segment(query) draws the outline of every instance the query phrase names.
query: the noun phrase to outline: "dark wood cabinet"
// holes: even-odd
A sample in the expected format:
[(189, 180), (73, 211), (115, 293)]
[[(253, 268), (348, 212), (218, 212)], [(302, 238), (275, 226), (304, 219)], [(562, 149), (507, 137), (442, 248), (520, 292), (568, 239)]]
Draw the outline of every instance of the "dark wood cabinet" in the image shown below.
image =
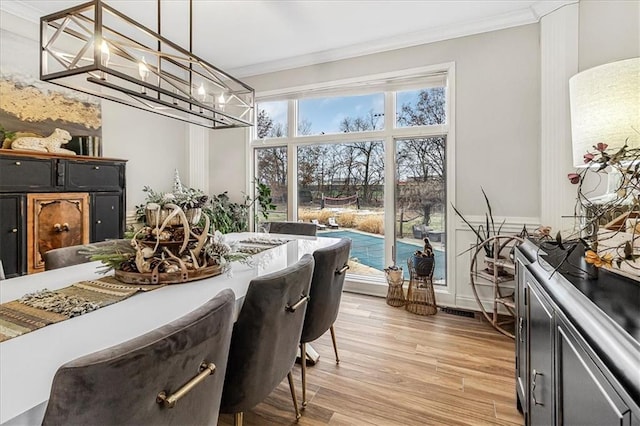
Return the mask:
[(0, 191), (5, 192), (33, 192), (54, 191), (56, 186), (56, 160), (44, 158), (31, 158), (23, 156), (6, 156), (2, 155), (0, 158)]
[[(545, 256), (528, 240), (517, 248), (515, 256), (517, 268), (516, 305), (519, 323), (516, 329), (516, 371), (518, 402), (525, 414), (526, 425), (593, 425), (604, 426), (611, 425), (640, 426), (640, 345), (638, 329), (627, 323), (627, 319), (637, 322), (640, 296), (640, 287), (637, 282), (626, 282), (624, 277), (600, 271), (601, 284), (587, 278), (570, 281), (544, 260)], [(606, 300), (616, 300), (618, 304), (613, 312), (620, 318), (613, 319), (596, 301), (601, 289), (610, 292), (625, 291), (617, 296), (609, 293)], [(625, 284), (631, 284), (630, 291), (626, 292)]]
[(64, 168), (64, 185), (66, 190), (81, 191), (117, 191), (123, 186), (124, 178), (124, 168), (117, 163), (111, 164), (107, 164), (93, 161), (81, 162), (65, 160), (63, 164)]
[(74, 157), (57, 155), (0, 150), (0, 233), (0, 255), (6, 276), (11, 277), (42, 270), (41, 254), (48, 249), (123, 237), (125, 228), (125, 165), (125, 160), (78, 156)]
[(122, 235), (121, 226), (122, 228), (121, 219), (124, 215), (124, 207), (121, 194), (105, 193), (101, 192), (92, 194), (91, 211), (91, 241), (104, 241), (108, 239), (114, 239), (121, 238)]
[(49, 250), (58, 248), (85, 244), (89, 244), (89, 193), (37, 193), (27, 195), (27, 273), (34, 273), (44, 271), (44, 265), (43, 254)]
[(526, 353), (526, 342), (528, 339), (528, 324), (527, 319), (528, 315), (527, 308), (527, 289), (526, 284), (525, 269), (528, 262), (519, 252), (515, 252), (515, 256), (516, 278), (521, 281), (516, 285), (514, 295), (515, 301), (516, 325), (515, 341), (516, 351), (516, 388), (518, 409), (526, 415), (529, 407), (525, 404), (528, 386), (528, 357)]
[(529, 329), (528, 334), (530, 344), (528, 348), (529, 362), (528, 376), (529, 388), (529, 418), (531, 424), (542, 425), (552, 425), (554, 421), (554, 361), (553, 348), (554, 324), (553, 309), (529, 272), (525, 270), (526, 283), (528, 290), (528, 307), (529, 311), (528, 318)]
[(573, 326), (567, 321), (559, 320), (557, 328), (558, 362), (558, 387), (560, 391), (558, 397), (558, 423), (565, 425), (585, 426), (614, 425), (626, 426), (631, 424), (631, 412), (588, 353), (588, 344), (582, 339)]
[(6, 278), (12, 278), (26, 273), (26, 265), (25, 261), (26, 257), (26, 230), (23, 219), (25, 216), (25, 199), (24, 195), (12, 194), (0, 194), (0, 259), (2, 260), (3, 270)]

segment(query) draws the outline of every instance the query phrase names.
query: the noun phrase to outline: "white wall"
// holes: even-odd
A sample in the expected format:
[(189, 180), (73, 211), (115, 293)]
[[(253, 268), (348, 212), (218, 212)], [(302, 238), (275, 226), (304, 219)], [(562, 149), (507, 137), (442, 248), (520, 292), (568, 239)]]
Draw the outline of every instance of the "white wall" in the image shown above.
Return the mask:
[(528, 25), (520, 27), (323, 64), (246, 78), (247, 83), (255, 88), (257, 92), (361, 76), (454, 61), (456, 65), (456, 177), (456, 200), (452, 200), (461, 211), (471, 215), (484, 213), (480, 186), (484, 187), (499, 215), (537, 217), (539, 213), (537, 198), (539, 191), (538, 176), (540, 103), (538, 25)]
[[(108, 101), (102, 100), (102, 140), (104, 156), (128, 160), (127, 169), (127, 212), (131, 211), (144, 200), (143, 185), (149, 185), (160, 192), (172, 189), (174, 169), (179, 169), (181, 176), (188, 176), (187, 152), (185, 147), (188, 134), (186, 125), (182, 122)], [(0, 71), (30, 75), (37, 79), (39, 75), (39, 38), (38, 25), (0, 10)], [(57, 86), (51, 85), (52, 90), (60, 90)]]
[(249, 171), (248, 166), (250, 152), (248, 145), (249, 130), (245, 128), (237, 128), (212, 131), (210, 137), (210, 153), (209, 162), (210, 166), (209, 183), (209, 188), (211, 193), (216, 195), (221, 193), (227, 191), (231, 201), (236, 202), (241, 201), (242, 195), (248, 191), (248, 175)]
[(634, 0), (581, 0), (579, 4), (579, 56), (578, 61), (579, 71), (614, 61), (640, 56), (640, 1)]

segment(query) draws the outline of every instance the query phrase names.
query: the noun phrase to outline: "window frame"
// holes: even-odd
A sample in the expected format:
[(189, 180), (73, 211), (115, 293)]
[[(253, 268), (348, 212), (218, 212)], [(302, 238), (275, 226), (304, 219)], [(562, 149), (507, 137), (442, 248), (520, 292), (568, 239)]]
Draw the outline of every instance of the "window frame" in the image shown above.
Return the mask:
[[(255, 126), (252, 130), (249, 142), (250, 158), (255, 159), (254, 148), (279, 147), (286, 146), (288, 163), (287, 188), (288, 194), (287, 219), (297, 221), (298, 206), (297, 149), (301, 146), (321, 144), (339, 144), (369, 140), (383, 140), (385, 167), (384, 200), (385, 212), (395, 212), (395, 181), (396, 177), (395, 140), (402, 139), (438, 137), (443, 135), (447, 137), (446, 152), (446, 206), (447, 266), (446, 288), (438, 290), (445, 298), (444, 303), (455, 304), (455, 213), (451, 207), (455, 200), (455, 62), (410, 69), (398, 72), (375, 74), (370, 76), (302, 86), (267, 92), (257, 92), (256, 103), (278, 100), (288, 100), (288, 137), (257, 139)], [(325, 96), (336, 96), (381, 92), (384, 94), (384, 124), (382, 130), (318, 135), (297, 135), (298, 115), (297, 101), (302, 98)], [(446, 124), (403, 127), (396, 127), (396, 92), (437, 86), (437, 81), (444, 81), (446, 101)], [(395, 214), (385, 214), (385, 234), (393, 237), (385, 240), (385, 264), (391, 264), (391, 247), (395, 242)], [(250, 182), (255, 177), (255, 164), (250, 164)]]

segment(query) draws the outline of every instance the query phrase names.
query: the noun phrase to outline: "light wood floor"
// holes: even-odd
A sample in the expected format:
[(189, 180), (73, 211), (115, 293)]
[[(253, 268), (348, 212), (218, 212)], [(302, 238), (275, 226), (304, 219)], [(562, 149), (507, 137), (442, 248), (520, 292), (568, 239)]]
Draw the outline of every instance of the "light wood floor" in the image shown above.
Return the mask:
[[(339, 316), (335, 326), (341, 362), (336, 366), (329, 332), (312, 344), (322, 357), (317, 365), (308, 368), (308, 406), (302, 413), (300, 425), (523, 425), (523, 419), (516, 409), (514, 369), (514, 341), (496, 332), (489, 324), (476, 319), (439, 312), (433, 316), (418, 316), (399, 308), (388, 306), (383, 298), (344, 293)], [(295, 417), (286, 378), (267, 400), (245, 414), (244, 425), (295, 424)], [(232, 415), (221, 415), (219, 425), (233, 425)], [(300, 399), (300, 366), (296, 365), (294, 377)]]

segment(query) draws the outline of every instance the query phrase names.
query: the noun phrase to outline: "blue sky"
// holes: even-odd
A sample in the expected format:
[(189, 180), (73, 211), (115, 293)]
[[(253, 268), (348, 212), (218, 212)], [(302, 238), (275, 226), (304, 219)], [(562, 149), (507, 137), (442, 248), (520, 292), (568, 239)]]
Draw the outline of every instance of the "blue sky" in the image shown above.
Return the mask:
[[(339, 133), (340, 122), (346, 117), (366, 117), (371, 109), (374, 114), (384, 114), (384, 96), (382, 92), (368, 95), (341, 97), (319, 98), (307, 98), (299, 100), (299, 120), (307, 119), (311, 124), (311, 134), (332, 133)], [(287, 101), (259, 103), (259, 108), (265, 110), (275, 123), (280, 123), (284, 125), (287, 121)], [(398, 92), (398, 109), (403, 103), (416, 103), (419, 91), (410, 91), (406, 92)], [(379, 117), (381, 123), (383, 118)]]

